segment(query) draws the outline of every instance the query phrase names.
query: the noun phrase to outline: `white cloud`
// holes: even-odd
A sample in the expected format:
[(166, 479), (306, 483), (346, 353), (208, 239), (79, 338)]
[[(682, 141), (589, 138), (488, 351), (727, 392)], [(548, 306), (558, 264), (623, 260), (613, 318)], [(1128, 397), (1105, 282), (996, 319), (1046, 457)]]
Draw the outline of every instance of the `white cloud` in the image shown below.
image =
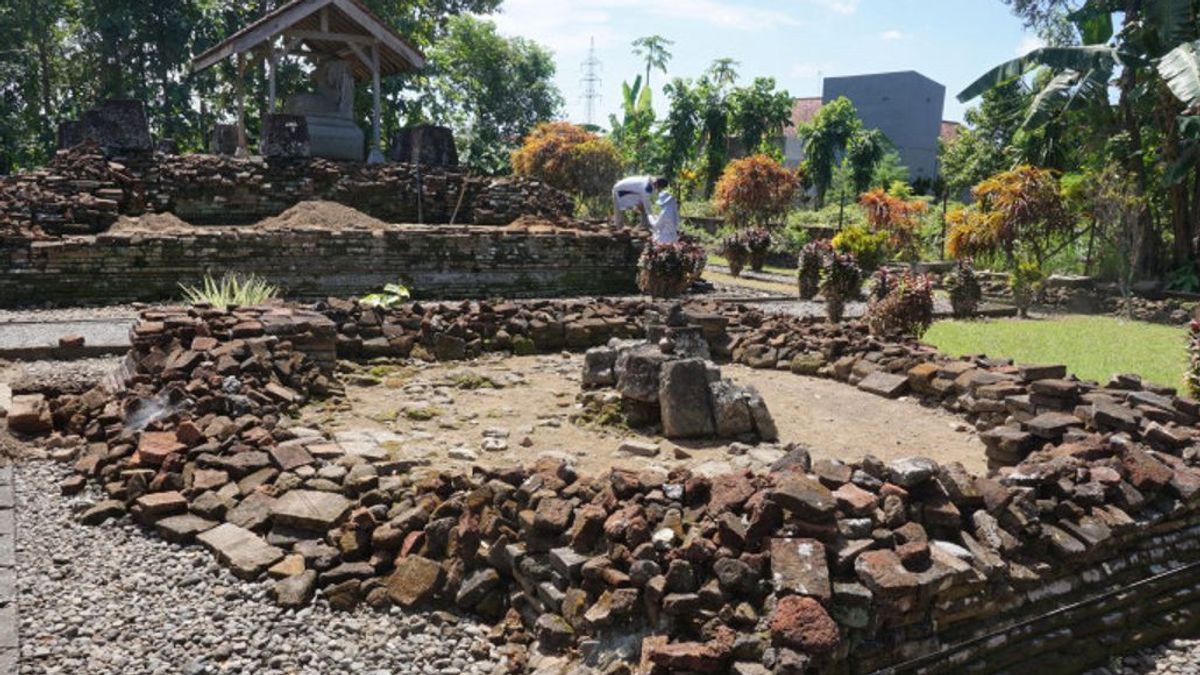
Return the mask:
[[(572, 54), (586, 52), (591, 37), (595, 37), (599, 48), (630, 37), (620, 35), (612, 25), (614, 13), (641, 15), (648, 18), (693, 21), (705, 23), (729, 30), (760, 31), (779, 26), (801, 26), (800, 20), (786, 11), (742, 6), (731, 0), (574, 0), (505, 0), (498, 13), (489, 16), (503, 33), (530, 38), (549, 47), (559, 54)], [(819, 0), (824, 4), (831, 0)]]
[(1041, 38), (1034, 35), (1025, 35), (1015, 50), (1017, 56), (1022, 56), (1035, 49), (1046, 46), (1046, 42)]
[(828, 9), (836, 13), (848, 15), (855, 13), (861, 0), (811, 0), (809, 1)]
[(881, 33), (880, 36), (884, 41), (896, 41), (904, 39), (907, 36), (902, 32), (898, 30), (888, 30)]

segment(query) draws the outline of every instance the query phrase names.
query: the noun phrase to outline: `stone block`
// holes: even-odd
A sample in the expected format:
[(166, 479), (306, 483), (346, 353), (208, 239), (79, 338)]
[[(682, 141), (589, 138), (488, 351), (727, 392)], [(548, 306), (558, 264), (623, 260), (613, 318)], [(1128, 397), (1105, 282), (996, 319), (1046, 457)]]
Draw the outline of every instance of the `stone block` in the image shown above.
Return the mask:
[(246, 529), (230, 523), (224, 523), (198, 535), (197, 540), (216, 555), (219, 560), (230, 567), (235, 576), (245, 580), (253, 580), (262, 574), (265, 570), (283, 557), (284, 553), (280, 548), (267, 544), (261, 537)]
[(270, 510), (272, 522), (278, 525), (323, 532), (338, 525), (354, 504), (350, 500), (337, 493), (309, 490), (291, 490), (276, 500)]
[(264, 157), (284, 159), (310, 157), (311, 151), (307, 120), (303, 115), (277, 114), (267, 115), (263, 123), (263, 136), (261, 152)]
[(663, 365), (658, 397), (661, 413), (664, 435), (669, 438), (695, 438), (713, 436), (715, 431), (706, 363), (698, 358), (667, 362)]

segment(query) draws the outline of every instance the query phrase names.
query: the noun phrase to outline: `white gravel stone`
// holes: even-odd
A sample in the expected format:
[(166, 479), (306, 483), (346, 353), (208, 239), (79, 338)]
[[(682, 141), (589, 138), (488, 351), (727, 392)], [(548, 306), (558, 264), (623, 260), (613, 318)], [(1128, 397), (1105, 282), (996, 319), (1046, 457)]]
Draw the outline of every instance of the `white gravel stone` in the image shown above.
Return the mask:
[(20, 464), (14, 473), (17, 499), (17, 550), (22, 674), (183, 675), (257, 675), (369, 673), (373, 675), (432, 673), (491, 674), (506, 667), (485, 638), (487, 627), (447, 613), (380, 612), (364, 607), (353, 613), (332, 611), (319, 594), (312, 605), (300, 610), (281, 610), (269, 600), (270, 581), (248, 583), (238, 580), (201, 548), (169, 544), (125, 518), (96, 527), (78, 525), (71, 513), (98, 496), (69, 499), (59, 495), (57, 484), (68, 473), (58, 464), (31, 461)]

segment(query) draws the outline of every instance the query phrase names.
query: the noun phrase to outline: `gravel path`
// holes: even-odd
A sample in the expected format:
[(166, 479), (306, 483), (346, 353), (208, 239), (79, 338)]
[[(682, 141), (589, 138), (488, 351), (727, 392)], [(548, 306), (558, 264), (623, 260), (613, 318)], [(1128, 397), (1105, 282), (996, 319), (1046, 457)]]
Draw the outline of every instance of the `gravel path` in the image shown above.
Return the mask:
[(72, 393), (81, 393), (100, 383), (120, 365), (122, 357), (98, 357), (66, 361), (51, 360), (0, 362), (0, 383), (7, 383), (15, 392)]
[(1092, 670), (1086, 675), (1200, 675), (1200, 639), (1187, 640), (1183, 639), (1175, 639), (1163, 644), (1142, 650), (1134, 654), (1114, 660), (1113, 666)]
[(446, 613), (406, 614), (395, 609), (386, 614), (364, 608), (352, 613), (333, 612), (319, 596), (312, 606), (300, 611), (280, 610), (267, 597), (269, 582), (247, 583), (235, 579), (200, 548), (171, 545), (125, 520), (96, 527), (79, 526), (70, 515), (85, 500), (60, 497), (56, 486), (67, 470), (49, 462), (24, 462), (16, 468), (18, 594), (21, 646), (20, 673), (143, 675), (241, 673), (259, 675), (360, 673), (371, 675), (410, 673), (491, 673), (500, 667), (482, 626)]

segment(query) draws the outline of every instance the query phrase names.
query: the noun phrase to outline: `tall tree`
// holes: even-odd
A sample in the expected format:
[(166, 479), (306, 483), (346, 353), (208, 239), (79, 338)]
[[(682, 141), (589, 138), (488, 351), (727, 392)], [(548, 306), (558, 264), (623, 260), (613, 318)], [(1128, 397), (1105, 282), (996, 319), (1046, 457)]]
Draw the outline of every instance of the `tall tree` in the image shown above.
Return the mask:
[(716, 60), (712, 63), (707, 71), (707, 75), (716, 86), (723, 89), (728, 89), (735, 85), (738, 79), (738, 69), (741, 64), (732, 58), (724, 57)]
[(649, 90), (651, 79), (651, 71), (657, 69), (665, 74), (667, 65), (672, 58), (672, 54), (668, 49), (674, 42), (659, 35), (652, 35), (634, 40), (632, 44), (636, 55), (645, 61), (645, 85)]
[(855, 108), (850, 100), (844, 97), (840, 97), (822, 107), (808, 124), (803, 125), (799, 132), (805, 140), (805, 153), (809, 177), (816, 191), (816, 200), (818, 205), (823, 205), (826, 193), (832, 181), (834, 169), (841, 154), (845, 152), (847, 145), (862, 127)]
[(771, 77), (758, 77), (751, 85), (733, 90), (729, 97), (730, 116), (733, 129), (739, 135), (746, 153), (758, 152), (764, 141), (772, 134), (781, 133), (785, 127), (790, 126), (793, 101), (792, 97), (784, 90), (776, 90), (776, 81)]

